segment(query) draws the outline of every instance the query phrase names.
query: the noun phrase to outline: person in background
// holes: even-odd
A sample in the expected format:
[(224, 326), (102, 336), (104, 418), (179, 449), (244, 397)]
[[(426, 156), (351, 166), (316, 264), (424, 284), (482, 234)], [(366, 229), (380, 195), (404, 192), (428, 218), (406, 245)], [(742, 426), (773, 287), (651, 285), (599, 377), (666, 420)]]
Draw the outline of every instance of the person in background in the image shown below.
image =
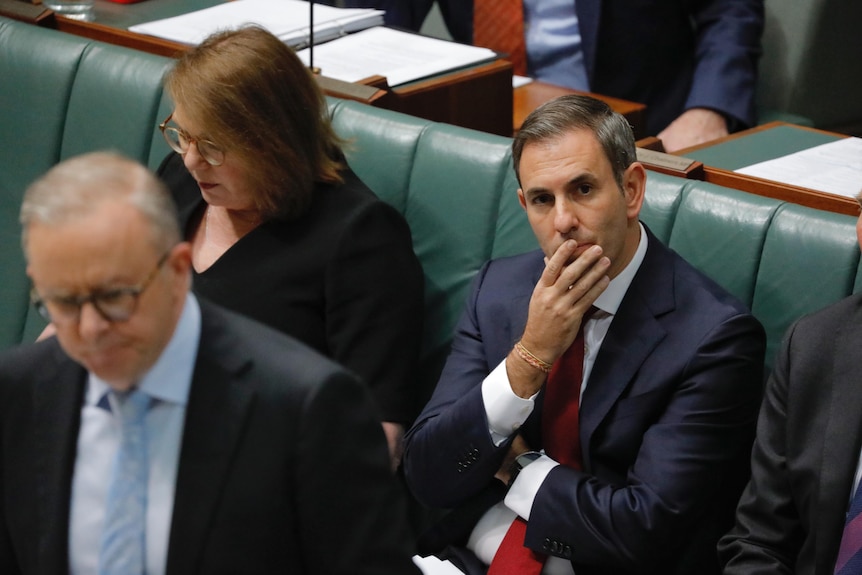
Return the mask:
[[(719, 553), (726, 575), (783, 574), (803, 574), (816, 573), (847, 575), (862, 573), (862, 491), (859, 487), (862, 474), (862, 386), (858, 383), (862, 365), (857, 347), (862, 339), (862, 295), (857, 294), (800, 319), (788, 329), (766, 388), (758, 422), (757, 433), (751, 460), (752, 476), (739, 502), (735, 526), (719, 543)], [(862, 247), (862, 221), (857, 221), (857, 240)], [(862, 204), (862, 193), (856, 198)]]
[[(476, 31), (498, 17), (487, 14), (507, 7), (523, 10), (518, 25), (524, 30), (523, 55), (516, 57), (515, 73), (558, 85), (647, 104), (647, 135), (658, 135), (667, 151), (674, 151), (718, 138), (756, 124), (755, 90), (764, 19), (763, 0), (704, 0), (699, 2), (580, 0), (445, 0), (439, 2), (448, 30), (456, 41), (486, 46), (511, 54), (511, 44), (487, 43), (490, 34)], [(387, 9), (387, 23), (418, 31), (433, 4), (432, 0), (347, 0), (347, 5)]]
[(92, 153), (61, 162), (28, 188), (21, 209), (24, 248), (35, 308), (54, 325), (56, 336), (0, 353), (0, 571), (5, 575), (68, 574), (263, 573), (400, 575), (414, 572), (403, 490), (390, 470), (387, 447), (369, 392), (356, 376), (291, 337), (191, 295), (192, 246), (182, 241), (173, 204), (163, 184), (141, 164), (114, 154)]
[(182, 234), (191, 243), (193, 286), (197, 294), (295, 337), (358, 374), (372, 390), (390, 446), (394, 466), (398, 465), (403, 431), (418, 409), (412, 384), (418, 360), (423, 317), (423, 273), (412, 249), (410, 230), (400, 213), (376, 197), (348, 167), (330, 121), (325, 101), (313, 77), (289, 47), (261, 27), (249, 27), (213, 35), (183, 55), (166, 77), (165, 86), (175, 108), (159, 127), (173, 150), (157, 170), (178, 205)]
[(524, 0), (525, 36), (529, 75), (543, 81), (647, 104), (647, 134), (660, 137), (666, 150), (673, 151), (723, 136), (730, 132), (756, 124), (755, 87), (764, 18), (763, 0), (705, 0), (697, 2), (669, 2), (661, 0), (610, 2), (606, 0)]
[(520, 187), (517, 194), (542, 250), (489, 262), (479, 271), (455, 334), (451, 352), (433, 396), (405, 438), (404, 469), (409, 488), (420, 501), (432, 507), (454, 510), (420, 539), (420, 552), (442, 555), (467, 573), (508, 574), (707, 574), (719, 572), (715, 545), (732, 523), (732, 509), (748, 477), (748, 462), (761, 395), (765, 338), (764, 329), (745, 306), (666, 247), (638, 220), (648, 175), (636, 158), (633, 132), (624, 118), (596, 99), (575, 95), (551, 100), (529, 115), (513, 141), (513, 162)]

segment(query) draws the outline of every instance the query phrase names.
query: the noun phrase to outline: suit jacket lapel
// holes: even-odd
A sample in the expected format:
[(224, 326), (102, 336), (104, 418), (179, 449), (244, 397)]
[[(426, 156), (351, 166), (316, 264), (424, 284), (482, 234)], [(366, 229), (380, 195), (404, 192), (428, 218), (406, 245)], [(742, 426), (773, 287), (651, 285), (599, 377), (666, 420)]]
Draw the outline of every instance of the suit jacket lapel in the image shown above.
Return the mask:
[(42, 535), (38, 547), (45, 573), (68, 572), (69, 519), (72, 477), (74, 466), (81, 411), (86, 383), (86, 371), (64, 354), (55, 340), (48, 344), (55, 346), (44, 374), (39, 377), (34, 386), (34, 439), (36, 491), (38, 495), (37, 510)]
[(591, 469), (589, 444), (592, 435), (628, 386), (644, 361), (666, 335), (666, 331), (656, 318), (674, 309), (675, 299), (673, 288), (674, 266), (671, 252), (648, 232), (648, 250), (642, 263), (618, 309), (596, 359), (582, 398), (580, 413), (580, 438), (582, 446), (584, 469)]
[(205, 545), (208, 527), (218, 507), (223, 485), (229, 475), (229, 470), (254, 398), (253, 390), (235, 381), (249, 360), (237, 356), (235, 339), (225, 327), (223, 316), (201, 301), (202, 333), (186, 414), (177, 479), (166, 570), (168, 574), (184, 574), (198, 571), (201, 554)]
[(817, 494), (818, 506), (817, 527), (815, 531), (817, 539), (818, 572), (832, 572), (843, 529), (843, 518), (846, 512), (862, 444), (862, 396), (859, 378), (858, 345), (862, 338), (862, 317), (857, 308), (857, 313), (839, 331), (835, 338), (829, 338), (836, 347), (832, 382), (822, 381), (829, 391), (829, 416), (824, 437), (820, 474), (820, 486)]

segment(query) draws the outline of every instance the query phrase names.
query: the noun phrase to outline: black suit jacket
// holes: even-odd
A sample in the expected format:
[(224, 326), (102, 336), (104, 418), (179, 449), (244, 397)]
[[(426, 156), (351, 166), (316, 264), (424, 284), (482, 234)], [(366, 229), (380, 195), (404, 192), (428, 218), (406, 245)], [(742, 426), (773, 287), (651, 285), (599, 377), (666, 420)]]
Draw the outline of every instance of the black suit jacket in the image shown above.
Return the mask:
[[(201, 302), (202, 330), (183, 432), (167, 560), (167, 574), (214, 573), (312, 573), (345, 574), (414, 573), (402, 496), (389, 469), (388, 452), (375, 410), (366, 391), (355, 377), (298, 342), (250, 320)], [(3, 574), (67, 574), (71, 480), (87, 372), (64, 353), (55, 339), (5, 352), (0, 358), (0, 568)]]
[[(718, 572), (715, 544), (732, 523), (732, 508), (747, 478), (749, 453), (761, 394), (765, 337), (761, 326), (741, 304), (648, 234), (648, 248), (643, 262), (624, 297), (597, 356), (580, 405), (580, 432), (584, 471), (559, 466), (550, 472), (539, 490), (532, 507), (525, 544), (534, 550), (570, 559), (577, 574), (663, 573), (702, 574)], [(436, 392), (407, 436), (404, 463), (408, 484), (420, 500), (432, 506), (457, 509), (455, 516), (481, 499), (492, 502), (498, 481), (493, 478), (508, 450), (509, 440), (496, 448), (490, 438), (481, 391), (481, 381), (506, 357), (524, 330), (531, 293), (544, 267), (541, 251), (490, 262), (478, 275)], [(541, 398), (520, 431), (534, 450), (542, 447), (540, 432)], [(466, 535), (472, 527), (447, 517), (449, 536)], [(479, 513), (465, 513), (473, 524)]]
[(813, 574), (832, 575), (838, 551), (862, 442), (862, 357), (858, 348), (862, 342), (862, 295), (854, 295), (800, 320), (789, 329), (767, 386), (758, 422), (757, 436), (752, 457), (752, 477), (739, 503), (736, 526), (720, 543), (719, 550), (727, 574)]

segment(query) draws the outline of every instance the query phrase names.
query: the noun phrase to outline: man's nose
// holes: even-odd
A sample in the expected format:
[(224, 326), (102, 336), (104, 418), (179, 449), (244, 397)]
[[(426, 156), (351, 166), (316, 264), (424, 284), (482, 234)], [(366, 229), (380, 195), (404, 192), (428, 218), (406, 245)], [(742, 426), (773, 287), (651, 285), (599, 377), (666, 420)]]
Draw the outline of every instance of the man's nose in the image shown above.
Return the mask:
[(84, 339), (91, 339), (96, 337), (106, 330), (110, 326), (110, 322), (108, 322), (96, 308), (94, 304), (88, 301), (82, 304), (80, 311), (78, 328), (80, 336)]
[(570, 201), (564, 199), (555, 203), (554, 223), (557, 232), (564, 235), (576, 228), (578, 224), (578, 220), (575, 207)]

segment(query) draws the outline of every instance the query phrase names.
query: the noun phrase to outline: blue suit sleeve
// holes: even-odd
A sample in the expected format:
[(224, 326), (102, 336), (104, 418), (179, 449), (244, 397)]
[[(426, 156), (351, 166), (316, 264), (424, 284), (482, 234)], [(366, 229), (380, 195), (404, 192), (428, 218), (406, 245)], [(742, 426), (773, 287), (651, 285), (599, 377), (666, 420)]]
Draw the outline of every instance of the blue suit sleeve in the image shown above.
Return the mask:
[(756, 124), (755, 93), (758, 60), (761, 52), (761, 39), (764, 22), (763, 0), (714, 0), (703, 3), (703, 7), (693, 14), (696, 31), (695, 69), (685, 108), (704, 107), (720, 112), (741, 127)]

